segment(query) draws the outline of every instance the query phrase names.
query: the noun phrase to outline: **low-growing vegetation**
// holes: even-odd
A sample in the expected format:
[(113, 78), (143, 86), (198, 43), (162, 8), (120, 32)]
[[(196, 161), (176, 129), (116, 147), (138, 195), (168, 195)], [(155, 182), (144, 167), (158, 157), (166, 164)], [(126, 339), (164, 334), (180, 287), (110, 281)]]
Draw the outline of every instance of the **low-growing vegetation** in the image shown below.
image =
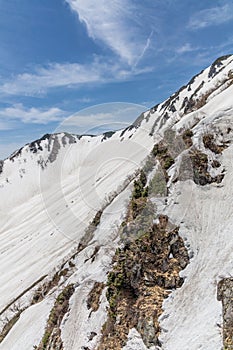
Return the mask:
[(164, 170), (165, 178), (168, 179), (168, 177), (166, 171), (174, 164), (174, 160), (171, 156), (170, 154), (167, 146), (162, 143), (164, 142), (161, 142), (157, 144), (153, 147), (152, 153), (159, 161), (163, 170)]
[(7, 322), (6, 322), (5, 326), (3, 328), (2, 332), (0, 334), (0, 343), (2, 342), (10, 331), (19, 319), (21, 314), (23, 311), (24, 310), (20, 310)]
[(139, 174), (138, 179), (134, 181), (134, 185), (132, 195), (131, 201), (130, 202), (128, 211), (127, 216), (127, 220), (130, 221), (134, 220), (141, 213), (145, 207), (147, 202), (148, 192), (148, 186), (146, 186), (147, 182), (147, 178), (145, 172), (141, 170)]
[(100, 282), (95, 282), (93, 287), (88, 296), (87, 301), (87, 305), (88, 309), (90, 309), (95, 312), (96, 311), (98, 310), (100, 302), (100, 298), (102, 293), (105, 286), (104, 283)]
[(182, 137), (182, 138), (184, 142), (186, 147), (188, 148), (192, 146), (193, 144), (192, 139), (193, 135), (193, 131), (191, 129), (187, 129), (183, 132)]
[(40, 350), (56, 349), (63, 350), (63, 346), (61, 338), (61, 333), (60, 326), (64, 316), (67, 312), (69, 308), (69, 301), (74, 292), (74, 287), (72, 284), (65, 287), (63, 291), (59, 294), (51, 311), (49, 317), (43, 337), (39, 345), (33, 348)]
[(121, 226), (122, 246), (116, 250), (113, 260), (113, 268), (108, 275), (106, 296), (109, 303), (108, 318), (102, 329), (102, 337), (97, 350), (120, 350), (126, 343), (129, 330), (135, 327), (141, 335), (144, 342), (147, 347), (159, 345), (160, 328), (158, 319), (162, 312), (162, 303), (172, 290), (182, 286), (183, 280), (178, 274), (187, 264), (189, 260), (188, 253), (178, 233), (179, 229), (170, 224), (167, 217), (160, 215), (158, 224), (154, 224), (154, 219), (156, 215), (156, 208), (149, 198), (155, 195), (167, 195), (167, 172), (165, 177), (165, 172), (174, 162), (168, 151), (167, 147), (162, 143), (155, 145), (146, 165), (151, 170), (158, 160), (161, 164), (159, 172), (158, 169), (148, 185), (147, 173), (144, 167), (135, 180), (131, 199), (126, 217)]
[(103, 334), (98, 350), (103, 350), (120, 349), (125, 345), (128, 333), (131, 328), (135, 327), (141, 335), (147, 347), (160, 344), (158, 338), (160, 331), (158, 319), (162, 312), (162, 305), (163, 301), (169, 294), (171, 290), (182, 286), (183, 280), (178, 274), (187, 264), (189, 259), (187, 251), (182, 240), (178, 234), (179, 229), (176, 227), (171, 228), (167, 217), (159, 216), (159, 224), (151, 226), (149, 230), (134, 238), (126, 242), (123, 248), (117, 250), (113, 262), (113, 270), (108, 274), (107, 288), (107, 297), (109, 304), (109, 308), (108, 319), (102, 330)]
[(208, 133), (203, 135), (203, 143), (205, 147), (205, 148), (210, 149), (213, 153), (217, 154), (221, 154), (225, 148), (226, 149), (228, 146), (228, 144), (227, 143), (217, 144), (215, 140), (215, 138), (213, 134)]
[(232, 350), (233, 348), (233, 279), (231, 278), (226, 278), (221, 280), (218, 284), (217, 295), (217, 299), (222, 302), (223, 328), (223, 342), (224, 350)]
[(208, 157), (206, 154), (195, 148), (193, 148), (189, 153), (190, 159), (192, 163), (193, 171), (193, 179), (196, 184), (200, 185), (204, 185), (209, 184), (214, 182), (219, 183), (223, 180), (224, 176), (224, 174), (220, 174), (214, 177), (211, 176), (208, 170)]
[(32, 299), (32, 304), (35, 304), (43, 300), (48, 293), (55, 287), (59, 284), (61, 277), (66, 276), (69, 270), (67, 268), (55, 273), (52, 279), (47, 281), (40, 286), (35, 292)]

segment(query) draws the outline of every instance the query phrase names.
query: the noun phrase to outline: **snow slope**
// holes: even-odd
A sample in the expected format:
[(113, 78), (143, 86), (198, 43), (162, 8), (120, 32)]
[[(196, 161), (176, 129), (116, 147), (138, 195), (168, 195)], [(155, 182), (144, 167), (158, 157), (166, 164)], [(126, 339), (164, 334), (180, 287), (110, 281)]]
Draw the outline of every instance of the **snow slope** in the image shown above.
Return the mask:
[(176, 223), (180, 224), (180, 233), (193, 252), (193, 257), (188, 266), (183, 272), (185, 282), (181, 289), (174, 292), (164, 303), (165, 312), (161, 319), (161, 324), (163, 331), (161, 337), (164, 349), (201, 349), (206, 350), (221, 349), (222, 341), (222, 307), (216, 296), (217, 290), (217, 284), (222, 277), (231, 277), (233, 268), (233, 245), (231, 228), (233, 221), (233, 209), (231, 204), (233, 195), (231, 181), (233, 175), (232, 158), (233, 146), (224, 151), (223, 162), (226, 171), (226, 175), (221, 185), (211, 184), (204, 189), (188, 181), (184, 183), (178, 183), (173, 192), (170, 203), (164, 210), (172, 219)]
[[(112, 257), (119, 242), (118, 229), (124, 217), (132, 188), (132, 181), (153, 147), (163, 136), (165, 129), (172, 128), (178, 133), (188, 128), (193, 129), (193, 144), (203, 150), (202, 133), (219, 130), (219, 142), (233, 136), (226, 130), (233, 125), (233, 55), (217, 61), (194, 78), (184, 87), (166, 101), (146, 112), (129, 128), (117, 132), (110, 136), (102, 135), (94, 137), (70, 135), (65, 133), (49, 135), (24, 147), (4, 161), (0, 177), (0, 315), (3, 327), (13, 312), (11, 307), (15, 305), (27, 308), (0, 344), (0, 350), (32, 350), (42, 337), (48, 315), (53, 301), (66, 284), (74, 282), (75, 292), (70, 300), (70, 308), (61, 325), (61, 335), (65, 350), (96, 349), (106, 317), (107, 300), (103, 291), (98, 311), (91, 314), (86, 305), (86, 299), (95, 282), (105, 282), (107, 273), (111, 268)], [(192, 180), (170, 182), (169, 195), (165, 204), (159, 206), (160, 213), (167, 214), (172, 221), (180, 226), (180, 232), (193, 256), (184, 272), (185, 283), (164, 302), (164, 313), (161, 318), (161, 337), (162, 349), (204, 350), (220, 350), (222, 341), (221, 328), (221, 303), (216, 300), (216, 285), (220, 278), (231, 275), (233, 243), (231, 236), (232, 219), (232, 192), (231, 179), (233, 175), (232, 158), (232, 145), (218, 157), (226, 173), (220, 186), (215, 183), (204, 186), (195, 185)], [(47, 294), (42, 302), (31, 306), (31, 299), (36, 289), (59, 270), (74, 253), (74, 270)], [(147, 349), (139, 335), (134, 328), (130, 333), (125, 350)], [(91, 222), (99, 210), (103, 211), (99, 225), (90, 236), (86, 234)], [(171, 178), (175, 171), (179, 159), (170, 171)], [(80, 251), (79, 247), (84, 241), (86, 246)], [(213, 153), (205, 150), (211, 160)], [(90, 332), (97, 334), (90, 340)]]

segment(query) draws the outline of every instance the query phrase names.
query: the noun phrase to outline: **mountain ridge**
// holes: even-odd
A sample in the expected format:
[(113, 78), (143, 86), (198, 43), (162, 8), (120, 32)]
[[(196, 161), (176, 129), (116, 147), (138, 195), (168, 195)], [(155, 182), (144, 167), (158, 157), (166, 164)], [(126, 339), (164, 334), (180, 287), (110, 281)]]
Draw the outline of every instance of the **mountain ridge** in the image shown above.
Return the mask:
[[(184, 85), (163, 102), (159, 103), (153, 107), (148, 110), (153, 113), (160, 109), (160, 112), (163, 108), (164, 112), (169, 107), (170, 107), (171, 111), (175, 113), (174, 107), (174, 103), (177, 97), (182, 91), (186, 89), (191, 90), (191, 85), (194, 83), (195, 79), (199, 77), (205, 71), (209, 70), (208, 78), (212, 78), (216, 76), (222, 70), (218, 71), (216, 68), (223, 66), (222, 69), (226, 68), (223, 63), (223, 61), (230, 59), (229, 63), (227, 65), (233, 61), (233, 55), (231, 54), (218, 57), (210, 66), (198, 73), (186, 84)], [(49, 139), (53, 135), (62, 133), (49, 134), (45, 134), (40, 138), (29, 143), (17, 150), (16, 150), (8, 157), (6, 159), (10, 158), (22, 150), (25, 146), (29, 146), (34, 144), (39, 143), (45, 139)], [(143, 115), (148, 111), (143, 112), (130, 126), (125, 129), (122, 129), (122, 133), (126, 129), (140, 126), (140, 121), (144, 120), (143, 119)], [(99, 136), (97, 135), (90, 135), (83, 134), (79, 135), (75, 135), (73, 136), (80, 137), (88, 136), (92, 137)], [(66, 135), (70, 133), (65, 132)], [(171, 106), (167, 105), (171, 103)], [(103, 133), (104, 135), (109, 133)], [(231, 73), (233, 74), (233, 70)], [(232, 77), (229, 79), (232, 79), (233, 75)], [(185, 107), (183, 106), (181, 109)]]

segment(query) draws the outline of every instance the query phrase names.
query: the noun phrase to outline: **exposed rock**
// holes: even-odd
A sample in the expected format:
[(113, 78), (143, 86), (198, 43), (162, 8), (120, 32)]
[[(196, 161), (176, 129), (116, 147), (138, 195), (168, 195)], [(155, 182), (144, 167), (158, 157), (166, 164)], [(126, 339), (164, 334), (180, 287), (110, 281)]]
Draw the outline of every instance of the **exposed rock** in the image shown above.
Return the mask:
[(209, 163), (207, 154), (204, 153), (197, 149), (193, 147), (189, 152), (182, 155), (182, 159), (179, 170), (179, 174), (178, 176), (179, 180), (184, 181), (188, 179), (193, 179), (195, 183), (202, 186), (216, 182), (217, 183), (221, 183), (224, 177), (223, 172), (215, 176), (211, 176), (208, 169)]
[(182, 138), (187, 148), (191, 147), (193, 144), (192, 140), (193, 132), (192, 130), (188, 129), (184, 131), (182, 135)]
[(95, 312), (96, 311), (98, 310), (100, 302), (100, 298), (105, 285), (104, 284), (104, 283), (99, 282), (95, 282), (93, 287), (88, 296), (87, 302), (87, 306), (89, 310), (90, 309)]
[(203, 136), (203, 142), (205, 147), (209, 149), (216, 154), (221, 154), (224, 149), (228, 147), (227, 146), (226, 144), (222, 144), (220, 145), (216, 144), (215, 140), (214, 139), (214, 135), (209, 133), (204, 135)]
[(230, 55), (224, 55), (226, 56), (222, 56), (215, 60), (211, 66), (209, 70), (208, 76), (209, 78), (213, 78), (219, 71), (217, 73), (217, 68), (218, 68), (222, 66), (223, 66), (223, 62), (221, 62), (229, 58), (230, 57), (232, 56)]
[(0, 160), (0, 175), (2, 173), (4, 164), (4, 161)]
[(218, 285), (217, 298), (221, 302), (222, 300), (223, 314), (223, 340), (224, 350), (229, 350), (233, 349), (233, 279), (231, 278), (228, 278), (221, 280)]
[(115, 131), (110, 131), (103, 133), (104, 138), (103, 136), (102, 141), (106, 140), (107, 139), (112, 137), (115, 133)]
[[(134, 327), (138, 330), (147, 346), (156, 345), (160, 344), (158, 338), (160, 330), (158, 319), (162, 312), (162, 305), (164, 298), (166, 298), (171, 290), (181, 287), (183, 283), (183, 279), (179, 276), (179, 272), (186, 266), (189, 260), (188, 253), (184, 245), (182, 240), (178, 235), (178, 227), (171, 231), (169, 228), (171, 227), (166, 216), (160, 215), (158, 224), (151, 227), (150, 231), (146, 232), (136, 239), (131, 239), (131, 243), (121, 249), (118, 249), (114, 258), (113, 270), (109, 273), (108, 282), (107, 298), (109, 302), (109, 318), (103, 329), (103, 336), (100, 344), (98, 348), (100, 350), (121, 349), (125, 344), (129, 330)], [(169, 259), (169, 256), (172, 251), (173, 258)]]

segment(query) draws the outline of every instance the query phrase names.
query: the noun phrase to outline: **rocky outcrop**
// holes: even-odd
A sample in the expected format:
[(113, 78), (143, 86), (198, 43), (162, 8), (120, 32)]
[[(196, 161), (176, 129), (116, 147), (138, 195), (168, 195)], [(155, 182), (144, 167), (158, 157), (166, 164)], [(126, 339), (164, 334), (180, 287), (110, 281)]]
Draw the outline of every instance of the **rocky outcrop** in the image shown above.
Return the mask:
[(223, 340), (224, 350), (229, 350), (233, 349), (233, 279), (231, 278), (225, 278), (219, 282), (218, 287), (217, 295), (217, 299), (222, 302), (223, 314)]
[[(162, 313), (162, 305), (164, 300), (173, 290), (182, 286), (184, 280), (179, 276), (180, 271), (186, 267), (189, 261), (189, 256), (183, 241), (179, 235), (179, 228), (172, 224), (167, 216), (159, 215), (155, 224), (153, 220), (156, 216), (156, 210), (149, 197), (152, 192), (147, 186), (147, 177), (142, 169), (138, 178), (134, 183), (134, 188), (126, 219), (122, 224), (121, 231), (123, 246), (117, 250), (113, 259), (113, 268), (108, 275), (106, 296), (109, 303), (108, 318), (102, 329), (102, 337), (97, 350), (109, 350), (113, 349), (120, 350), (126, 343), (129, 332), (133, 327), (138, 331), (147, 347), (160, 345), (159, 337), (160, 333), (159, 317)], [(171, 157), (168, 153), (168, 149), (161, 143), (154, 147), (151, 156), (160, 159), (164, 171), (168, 170), (174, 160), (170, 162)]]
[(113, 261), (113, 270), (108, 274), (107, 291), (107, 298), (109, 302), (109, 314), (108, 319), (103, 329), (103, 335), (98, 350), (117, 349), (121, 349), (125, 344), (130, 329), (135, 328), (141, 335), (144, 342), (147, 347), (160, 344), (159, 340), (160, 328), (158, 319), (162, 312), (162, 308), (163, 300), (168, 297), (171, 291), (182, 286), (183, 280), (179, 275), (180, 271), (185, 268), (189, 261), (189, 257), (183, 241), (179, 235), (179, 227), (172, 227), (167, 217), (161, 215), (159, 218), (159, 223), (154, 225), (146, 232), (140, 235), (135, 239), (131, 239), (125, 244), (123, 248), (117, 250), (116, 254)]
[(2, 173), (4, 164), (4, 161), (0, 160), (0, 175)]

